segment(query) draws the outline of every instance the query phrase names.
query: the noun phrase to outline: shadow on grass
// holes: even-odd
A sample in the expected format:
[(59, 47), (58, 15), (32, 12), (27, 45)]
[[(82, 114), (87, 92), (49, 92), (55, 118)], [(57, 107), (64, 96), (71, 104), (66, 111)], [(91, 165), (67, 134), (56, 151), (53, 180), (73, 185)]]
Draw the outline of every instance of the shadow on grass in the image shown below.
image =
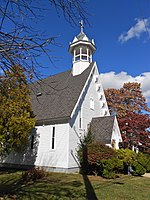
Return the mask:
[[(8, 168), (2, 167), (0, 167), (0, 174), (10, 174), (15, 173), (19, 171), (19, 169), (15, 169), (14, 167), (14, 169), (10, 168), (6, 167)], [(24, 171), (26, 170), (20, 169), (20, 171)]]
[(32, 183), (28, 183), (24, 184), (22, 180), (19, 177), (19, 179), (11, 174), (10, 172), (9, 171), (10, 176), (10, 178), (8, 174), (7, 180), (5, 177), (5, 179), (0, 181), (0, 197), (4, 197), (4, 199), (10, 198), (11, 199), (15, 199), (17, 198), (15, 197), (20, 197), (16, 199), (22, 199), (21, 198), (22, 195), (27, 195), (29, 198), (30, 194), (26, 190), (26, 188), (29, 188)]
[(124, 183), (122, 182), (113, 182), (113, 184), (124, 185)]
[(2, 197), (5, 199), (15, 199), (19, 200), (26, 199), (38, 199), (36, 200), (45, 199), (54, 199), (52, 200), (61, 199), (78, 199), (83, 196), (83, 199), (86, 199), (86, 195), (84, 189), (83, 191), (83, 186), (82, 182), (75, 180), (67, 182), (64, 180), (60, 178), (60, 176), (53, 174), (53, 176), (49, 176), (42, 179), (36, 181), (32, 181), (24, 182), (21, 177), (21, 174), (15, 176), (15, 174), (14, 173), (10, 174), (1, 175), (4, 177), (0, 177), (0, 197)]
[(86, 190), (86, 198), (89, 200), (98, 200), (98, 198), (97, 198), (93, 187), (87, 175), (85, 174), (88, 174), (88, 170), (87, 168), (88, 164), (87, 153), (87, 149), (86, 144), (85, 146), (82, 142), (81, 146), (82, 144), (82, 156), (83, 158), (82, 169), (84, 169), (84, 174), (82, 174)]
[(88, 200), (98, 200), (96, 196), (95, 192), (90, 181), (91, 180), (89, 180), (87, 175), (83, 175), (83, 178), (86, 190), (86, 195)]

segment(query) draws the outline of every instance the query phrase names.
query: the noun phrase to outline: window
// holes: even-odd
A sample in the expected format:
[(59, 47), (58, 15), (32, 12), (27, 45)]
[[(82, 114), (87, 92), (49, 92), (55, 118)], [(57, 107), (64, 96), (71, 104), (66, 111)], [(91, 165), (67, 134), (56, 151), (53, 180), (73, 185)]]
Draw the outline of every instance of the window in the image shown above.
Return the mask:
[(93, 97), (90, 97), (90, 109), (94, 110), (94, 101)]
[(31, 138), (31, 149), (35, 148), (34, 147), (34, 135), (32, 135)]
[(100, 84), (96, 84), (96, 91), (100, 92)]
[(97, 91), (100, 91), (100, 86), (98, 86)]
[(98, 81), (98, 75), (95, 75), (94, 78), (95, 83), (99, 82)]
[(87, 56), (82, 55), (82, 60), (87, 60)]
[(102, 108), (104, 108), (105, 107), (105, 103), (103, 101)]
[(107, 113), (107, 112), (106, 109), (104, 114), (106, 117)]
[(102, 100), (103, 99), (103, 95), (101, 94), (99, 94), (99, 99)]
[(81, 109), (79, 112), (79, 127), (81, 130), (82, 126), (82, 122)]
[(76, 56), (75, 59), (75, 61), (79, 61), (80, 60), (80, 56)]
[(51, 149), (55, 149), (55, 127), (53, 127), (52, 132), (52, 138)]

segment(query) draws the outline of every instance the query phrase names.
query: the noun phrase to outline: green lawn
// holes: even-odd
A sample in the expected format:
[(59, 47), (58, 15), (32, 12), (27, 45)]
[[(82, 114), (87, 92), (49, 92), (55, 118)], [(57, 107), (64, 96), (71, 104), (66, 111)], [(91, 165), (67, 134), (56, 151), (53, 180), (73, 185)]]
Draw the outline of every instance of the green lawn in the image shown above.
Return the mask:
[(93, 200), (95, 199), (102, 200), (150, 200), (150, 178), (141, 177), (123, 176), (119, 178), (112, 180), (107, 180), (100, 177), (88, 176), (83, 176), (79, 174), (69, 174), (53, 173), (49, 173), (47, 177), (41, 180), (33, 182), (23, 183), (21, 180), (21, 172), (10, 171), (8, 172), (4, 171), (0, 173), (0, 200), (5, 199), (14, 199), (20, 200), (29, 199), (43, 199), (48, 200), (46, 199), (59, 200), (86, 200), (84, 199)]

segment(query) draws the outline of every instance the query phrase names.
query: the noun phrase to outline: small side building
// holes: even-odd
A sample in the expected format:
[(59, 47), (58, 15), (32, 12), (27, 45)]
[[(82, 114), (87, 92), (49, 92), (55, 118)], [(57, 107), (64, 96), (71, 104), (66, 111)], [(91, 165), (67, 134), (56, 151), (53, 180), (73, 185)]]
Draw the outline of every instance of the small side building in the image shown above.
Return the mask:
[(92, 118), (91, 125), (91, 132), (95, 141), (98, 141), (105, 144), (110, 147), (114, 148), (115, 149), (119, 149), (119, 144), (122, 140), (121, 133), (120, 135), (120, 130), (117, 121), (116, 116), (106, 116), (102, 117)]

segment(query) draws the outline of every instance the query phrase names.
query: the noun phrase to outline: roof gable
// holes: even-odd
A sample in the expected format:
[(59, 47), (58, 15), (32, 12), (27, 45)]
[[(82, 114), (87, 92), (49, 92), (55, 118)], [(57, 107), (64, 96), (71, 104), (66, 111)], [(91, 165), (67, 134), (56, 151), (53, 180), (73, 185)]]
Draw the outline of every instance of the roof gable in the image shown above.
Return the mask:
[(46, 78), (33, 84), (32, 87), (32, 91), (31, 100), (33, 111), (36, 116), (37, 120), (41, 121), (50, 120), (54, 119), (53, 120), (65, 118), (70, 118), (70, 116), (74, 108), (82, 90), (91, 71), (93, 67), (94, 63), (91, 63), (87, 69), (81, 74), (76, 76), (73, 76), (71, 70), (52, 76)]
[(111, 143), (111, 139), (113, 131), (114, 122), (115, 118), (115, 116), (107, 116), (103, 117), (93, 118), (91, 124), (91, 132), (94, 137), (94, 140), (99, 141), (106, 144), (110, 144)]

